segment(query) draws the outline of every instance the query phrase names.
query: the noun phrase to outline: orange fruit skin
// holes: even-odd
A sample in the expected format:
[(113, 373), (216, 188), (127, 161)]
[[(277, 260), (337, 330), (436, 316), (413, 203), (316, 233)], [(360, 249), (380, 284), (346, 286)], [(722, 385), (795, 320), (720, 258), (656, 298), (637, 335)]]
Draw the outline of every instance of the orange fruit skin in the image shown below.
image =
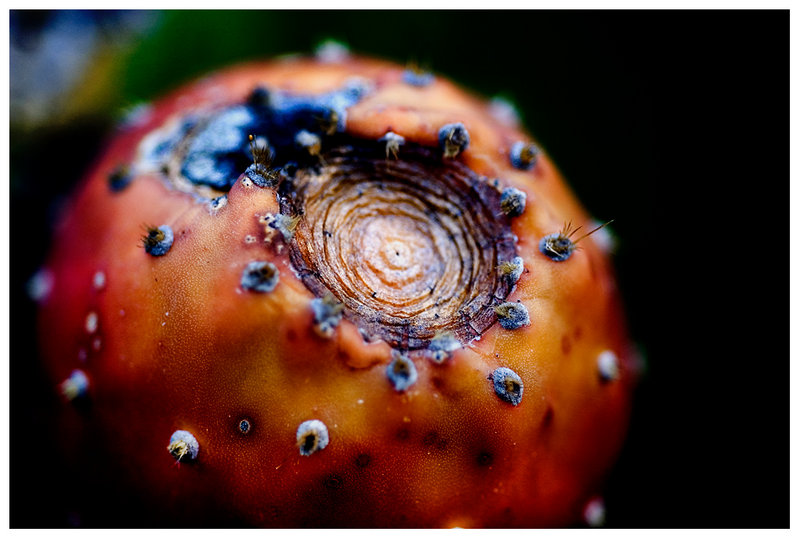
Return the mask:
[[(273, 527), (551, 527), (575, 524), (588, 500), (597, 493), (624, 440), (635, 379), (635, 367), (610, 261), (593, 236), (584, 239), (568, 261), (554, 262), (539, 251), (538, 241), (570, 221), (588, 226), (589, 218), (544, 152), (532, 170), (515, 170), (508, 157), (513, 142), (532, 140), (528, 134), (493, 117), (486, 103), (439, 77), (428, 87), (415, 87), (402, 82), (402, 67), (380, 61), (353, 58), (325, 65), (308, 58), (236, 66), (189, 85), (156, 102), (144, 119), (117, 132), (63, 213), (46, 267), (53, 273), (53, 288), (40, 306), (41, 347), (54, 387), (79, 368), (90, 378), (88, 414), (64, 402), (65, 450), (75, 452), (76, 437), (98, 449), (93, 471), (138, 493), (163, 525), (212, 525), (224, 523)], [(440, 126), (462, 121), (472, 141), (459, 158), (476, 172), (527, 193), (527, 210), (511, 222), (526, 269), (506, 301), (520, 301), (529, 309), (531, 324), (509, 332), (496, 323), (441, 365), (412, 355), (419, 377), (407, 392), (394, 391), (385, 374), (391, 351), (386, 342), (364, 343), (354, 323), (344, 318), (330, 340), (312, 331), (311, 293), (293, 273), (287, 252), (265, 247), (262, 214), (279, 212), (274, 189), (234, 184), (225, 207), (214, 213), (187, 194), (169, 188), (154, 174), (139, 175), (120, 193), (108, 189), (108, 176), (118, 165), (133, 162), (141, 139), (173, 117), (194, 109), (242, 102), (256, 85), (309, 94), (333, 90), (355, 75), (373, 82), (376, 91), (348, 110), (346, 133), (375, 140), (391, 130), (414, 142), (435, 147)], [(279, 285), (269, 294), (248, 293), (239, 286), (243, 269), (252, 260), (272, 261), (280, 271)], [(294, 436), (299, 423), (319, 418), (329, 429), (330, 444), (310, 456), (300, 456)], [(524, 381), (523, 401), (516, 407), (498, 398), (488, 377), (498, 366), (513, 369)], [(170, 224), (176, 240), (166, 256), (150, 257), (141, 246), (142, 224)], [(166, 449), (172, 432), (189, 430), (201, 445), (197, 461), (177, 463)], [(598, 374), (597, 357), (608, 349), (619, 357), (619, 379), (604, 383)], [(251, 432), (242, 435), (237, 426), (242, 418), (251, 422)], [(86, 329), (89, 312), (97, 315), (96, 330)], [(92, 284), (98, 270), (105, 275), (104, 287)]]

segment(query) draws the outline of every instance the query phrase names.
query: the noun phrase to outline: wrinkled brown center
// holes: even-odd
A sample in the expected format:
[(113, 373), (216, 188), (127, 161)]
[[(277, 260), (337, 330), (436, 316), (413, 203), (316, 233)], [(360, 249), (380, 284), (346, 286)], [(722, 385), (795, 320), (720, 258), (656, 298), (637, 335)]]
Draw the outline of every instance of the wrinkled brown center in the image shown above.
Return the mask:
[(431, 149), (404, 146), (399, 159), (385, 158), (385, 151), (345, 147), (326, 153), (320, 166), (299, 170), (283, 202), (282, 212), (301, 215), (292, 244), (292, 261), (307, 286), (319, 297), (329, 291), (345, 305), (345, 315), (358, 324), (367, 338), (381, 338), (399, 349), (425, 348), (438, 331), (452, 331), (461, 342), (473, 340), (496, 320), (492, 306), (506, 298), (511, 286), (497, 271), (498, 264), (516, 256), (515, 239), (501, 210), (498, 191), (458, 161), (444, 160)]

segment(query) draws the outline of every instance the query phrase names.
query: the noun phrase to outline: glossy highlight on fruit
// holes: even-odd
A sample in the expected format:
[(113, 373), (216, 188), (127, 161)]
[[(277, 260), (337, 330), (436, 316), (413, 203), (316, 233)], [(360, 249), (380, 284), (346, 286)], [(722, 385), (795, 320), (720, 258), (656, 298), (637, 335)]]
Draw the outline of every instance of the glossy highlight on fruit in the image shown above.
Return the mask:
[(517, 124), (512, 113), (463, 91), (440, 76), (342, 52), (329, 59), (298, 58), (242, 65), (214, 73), (153, 103), (145, 114), (121, 127), (75, 194), (55, 232), (52, 252), (36, 283), (42, 351), (56, 391), (64, 392), (64, 418), (103, 451), (92, 470), (140, 495), (142, 503), (121, 526), (135, 524), (135, 511), (145, 510), (164, 526), (369, 527), (552, 527), (580, 523), (588, 503), (595, 502), (624, 438), (636, 370), (608, 254), (590, 234), (564, 252), (549, 238), (570, 241), (565, 222), (590, 228), (592, 222), (545, 153)]

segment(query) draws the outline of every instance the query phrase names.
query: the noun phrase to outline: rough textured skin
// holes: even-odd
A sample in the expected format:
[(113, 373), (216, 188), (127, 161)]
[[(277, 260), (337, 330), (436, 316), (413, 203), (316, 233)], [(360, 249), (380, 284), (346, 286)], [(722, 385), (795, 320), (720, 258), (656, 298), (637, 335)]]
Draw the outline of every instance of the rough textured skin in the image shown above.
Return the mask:
[[(51, 292), (41, 299), (41, 344), (55, 388), (78, 368), (90, 379), (85, 409), (64, 402), (70, 437), (89, 437), (109, 459), (96, 462), (97, 469), (142, 494), (165, 525), (234, 523), (263, 526), (551, 527), (579, 522), (586, 503), (596, 494), (624, 438), (634, 377), (633, 363), (609, 260), (592, 235), (566, 261), (556, 263), (538, 251), (539, 240), (571, 221), (588, 229), (590, 220), (544, 152), (530, 171), (513, 168), (508, 154), (514, 142), (532, 140), (515, 126), (495, 120), (486, 104), (438, 77), (424, 88), (402, 82), (403, 69), (380, 61), (351, 58), (325, 65), (303, 58), (242, 66), (208, 77), (155, 103), (149, 114), (118, 132), (62, 216), (47, 267), (54, 277)], [(376, 141), (391, 130), (413, 143), (437, 148), (439, 127), (461, 121), (472, 139), (457, 159), (482, 176), (496, 179), (527, 194), (527, 208), (510, 222), (525, 269), (506, 301), (520, 301), (528, 308), (531, 324), (509, 332), (496, 323), (441, 364), (412, 352), (419, 379), (406, 391), (395, 391), (386, 375), (393, 351), (385, 341), (365, 343), (352, 320), (343, 319), (330, 340), (315, 334), (310, 301), (315, 297), (293, 271), (287, 250), (267, 245), (261, 215), (280, 212), (275, 189), (235, 181), (225, 206), (214, 212), (188, 194), (167, 187), (157, 173), (138, 175), (119, 193), (109, 188), (109, 177), (119, 165), (135, 162), (140, 140), (175, 114), (195, 107), (243, 102), (257, 84), (307, 94), (332, 91), (354, 75), (373, 81), (377, 90), (347, 110), (346, 134)], [(241, 290), (243, 268), (256, 259), (274, 263), (281, 275), (275, 290), (262, 294)], [(297, 425), (313, 418), (322, 421), (329, 431), (330, 444), (309, 456), (300, 455), (296, 442)], [(499, 367), (511, 368), (524, 381), (524, 396), (517, 407), (496, 396), (490, 374)], [(142, 247), (143, 224), (171, 226), (175, 241), (165, 256), (149, 256)], [(191, 431), (201, 446), (196, 461), (177, 462), (166, 449), (173, 431)], [(609, 349), (619, 358), (619, 377), (606, 382), (598, 371), (598, 356)], [(93, 278), (99, 270), (106, 279), (100, 288)], [(249, 432), (240, 432), (241, 419), (249, 420)], [(87, 325), (88, 313), (97, 313), (97, 323)]]

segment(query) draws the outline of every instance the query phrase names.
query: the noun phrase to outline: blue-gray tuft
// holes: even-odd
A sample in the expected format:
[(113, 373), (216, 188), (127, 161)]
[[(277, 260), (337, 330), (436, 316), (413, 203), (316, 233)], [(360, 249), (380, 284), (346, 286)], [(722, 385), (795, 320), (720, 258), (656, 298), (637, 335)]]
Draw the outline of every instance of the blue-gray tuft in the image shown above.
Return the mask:
[(509, 368), (501, 367), (492, 372), (491, 378), (493, 383), (494, 390), (498, 397), (515, 406), (520, 403), (523, 395), (524, 385), (519, 375)]
[(309, 456), (317, 451), (324, 449), (329, 444), (329, 434), (326, 425), (320, 420), (313, 419), (302, 422), (299, 426), (296, 433), (296, 444), (302, 456)]
[(265, 293), (270, 292), (274, 290), (279, 281), (279, 270), (274, 264), (264, 261), (251, 261), (245, 268), (242, 274), (241, 281), (241, 287), (245, 290), (256, 292)]
[(494, 307), (495, 312), (502, 327), (508, 330), (513, 330), (530, 324), (530, 320), (527, 308), (520, 303), (512, 302), (506, 302)]

